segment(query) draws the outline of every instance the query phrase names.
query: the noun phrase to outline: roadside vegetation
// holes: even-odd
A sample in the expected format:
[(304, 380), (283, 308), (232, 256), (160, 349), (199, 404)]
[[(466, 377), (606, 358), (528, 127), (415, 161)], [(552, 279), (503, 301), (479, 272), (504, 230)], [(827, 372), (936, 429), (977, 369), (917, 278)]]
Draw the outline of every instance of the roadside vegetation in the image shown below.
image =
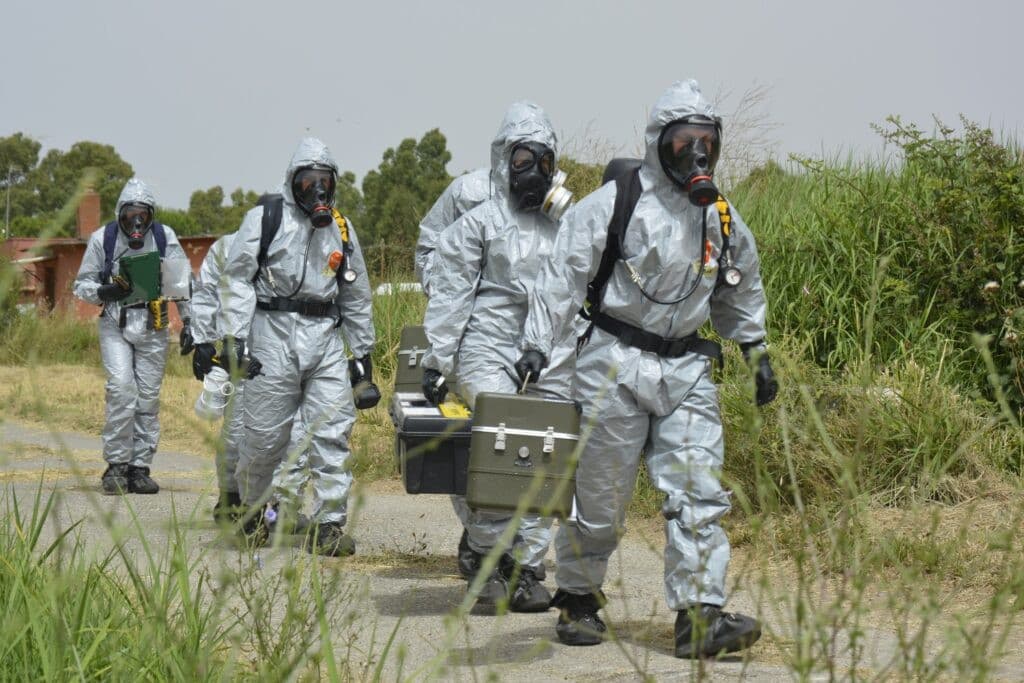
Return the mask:
[[(753, 382), (737, 350), (729, 346), (720, 381), (727, 445), (725, 477), (735, 494), (728, 528), (739, 558), (730, 578), (756, 597), (769, 631), (766, 643), (799, 680), (824, 672), (835, 679), (986, 680), (997, 674), (999, 659), (1019, 638), (1024, 599), (1024, 430), (1024, 160), (1019, 147), (968, 121), (927, 133), (894, 118), (878, 128), (895, 154), (887, 162), (799, 159), (762, 165), (727, 193), (757, 237), (769, 303), (771, 355), (782, 386), (778, 401), (759, 411), (752, 405)], [(0, 595), (8, 614), (0, 641), (0, 679), (120, 676), (123, 664), (97, 655), (111, 642), (156, 679), (274, 678), (284, 670), (262, 670), (263, 655), (295, 664), (285, 675), (373, 678), (374, 668), (348, 669), (338, 639), (322, 641), (325, 610), (342, 602), (321, 573), (301, 567), (261, 603), (309, 589), (312, 596), (274, 625), (265, 641), (247, 640), (245, 625), (260, 614), (227, 614), (222, 603), (206, 598), (202, 562), (178, 535), (163, 554), (114, 555), (100, 563), (83, 559), (74, 527), (45, 549), (37, 543), (49, 509), (43, 492), (32, 510), (18, 509), (12, 498), (0, 503)], [(0, 319), (0, 416), (60, 430), (98, 433), (102, 425), (103, 388), (94, 324), (13, 312), (8, 271)], [(357, 479), (394, 478), (392, 433), (387, 406), (401, 327), (421, 321), (423, 296), (405, 293), (375, 298), (377, 380), (386, 395), (378, 408), (361, 414), (353, 440)], [(217, 430), (191, 414), (198, 385), (173, 346), (161, 409), (164, 449), (203, 453), (217, 448)], [(641, 471), (630, 524), (658, 551), (659, 496)], [(892, 655), (882, 668), (864, 669), (863, 629), (868, 625), (893, 631)], [(409, 279), (406, 257), (378, 266), (387, 279)], [(578, 171), (595, 187), (600, 176), (584, 164)], [(247, 578), (241, 568), (232, 580), (243, 592)]]

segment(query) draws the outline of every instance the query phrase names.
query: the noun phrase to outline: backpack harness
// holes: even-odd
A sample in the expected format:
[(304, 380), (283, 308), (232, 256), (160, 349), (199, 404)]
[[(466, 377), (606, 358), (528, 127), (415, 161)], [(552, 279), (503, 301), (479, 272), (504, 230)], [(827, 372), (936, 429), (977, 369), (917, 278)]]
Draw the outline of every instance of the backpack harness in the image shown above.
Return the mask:
[[(616, 262), (621, 258), (624, 235), (642, 191), (638, 165), (614, 178), (617, 190), (612, 216), (609, 222), (606, 243), (596, 275), (587, 287), (587, 295), (579, 314), (591, 323), (577, 341), (578, 354), (589, 340), (595, 326), (615, 337), (624, 344), (665, 357), (674, 358), (681, 357), (688, 353), (694, 353), (705, 356), (722, 364), (721, 344), (700, 337), (696, 332), (683, 338), (667, 338), (647, 331), (614, 318), (601, 311), (601, 303), (606, 285), (612, 274)], [(716, 202), (721, 225), (722, 241), (722, 254), (729, 253), (731, 232), (731, 215), (728, 203), (720, 194)], [(705, 236), (703, 248), (705, 263), (709, 256)], [(631, 273), (632, 278), (639, 285), (636, 274)]]
[[(327, 317), (336, 318), (336, 327), (342, 323), (341, 311), (338, 305), (332, 301), (327, 301), (292, 298), (301, 286), (302, 281), (294, 292), (286, 297), (271, 297), (267, 300), (257, 300), (256, 307), (261, 310), (294, 313), (314, 317)], [(257, 261), (257, 271), (252, 281), (256, 282), (262, 272), (268, 272), (268, 250), (280, 227), (283, 210), (283, 196), (279, 194), (263, 194), (256, 204), (263, 207), (261, 229), (260, 246)], [(332, 208), (332, 213), (342, 240), (342, 259), (335, 271), (339, 290), (346, 281), (345, 276), (354, 247), (350, 241), (347, 221), (337, 210)], [(304, 262), (303, 279), (304, 281), (306, 264)], [(272, 277), (268, 282), (273, 286)]]

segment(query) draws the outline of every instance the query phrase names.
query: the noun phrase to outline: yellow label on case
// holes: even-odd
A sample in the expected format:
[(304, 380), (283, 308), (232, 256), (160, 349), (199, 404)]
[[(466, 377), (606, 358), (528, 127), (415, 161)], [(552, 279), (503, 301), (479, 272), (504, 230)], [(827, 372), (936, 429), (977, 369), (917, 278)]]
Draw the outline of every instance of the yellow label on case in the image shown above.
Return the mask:
[(440, 404), (439, 409), (442, 415), (447, 418), (452, 418), (467, 419), (471, 417), (471, 414), (468, 407), (462, 404), (449, 401)]

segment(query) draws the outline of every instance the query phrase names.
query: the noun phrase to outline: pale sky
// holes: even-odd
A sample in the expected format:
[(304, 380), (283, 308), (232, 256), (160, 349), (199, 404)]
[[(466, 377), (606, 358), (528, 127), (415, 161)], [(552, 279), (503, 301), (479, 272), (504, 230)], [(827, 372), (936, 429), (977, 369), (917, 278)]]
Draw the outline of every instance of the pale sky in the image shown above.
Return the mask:
[(762, 114), (776, 125), (777, 158), (789, 154), (878, 154), (882, 144), (869, 125), (895, 113), (930, 130), (933, 114), (952, 124), (960, 114), (1021, 139), (1024, 128), (1024, 86), (1020, 74), (1024, 3), (951, 0), (828, 2), (824, 0), (707, 2), (518, 1), (330, 2), (90, 0), (86, 1), (6, 0), (0, 30), (0, 137), (21, 131), (51, 148), (66, 149), (78, 139), (110, 143), (156, 191), (160, 205), (185, 208), (191, 191), (217, 185), (262, 191), (277, 188), (298, 138), (311, 133), (327, 142), (342, 168), (362, 175), (379, 164), (384, 149), (438, 126), (448, 139), (453, 174), (488, 163), (488, 145), (508, 104), (522, 98), (544, 106), (562, 139), (585, 148), (593, 138), (627, 153), (637, 150), (649, 108), (670, 82), (693, 76), (712, 98), (761, 86), (768, 90)]

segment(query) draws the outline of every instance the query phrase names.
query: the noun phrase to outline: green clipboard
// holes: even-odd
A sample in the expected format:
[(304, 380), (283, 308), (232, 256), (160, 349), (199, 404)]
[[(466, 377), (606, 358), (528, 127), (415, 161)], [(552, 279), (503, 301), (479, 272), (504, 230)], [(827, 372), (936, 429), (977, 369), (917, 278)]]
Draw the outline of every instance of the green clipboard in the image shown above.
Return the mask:
[(131, 305), (144, 302), (148, 302), (159, 298), (161, 293), (160, 256), (156, 250), (139, 255), (127, 256), (119, 258), (119, 274), (129, 280), (132, 285), (132, 289), (128, 297), (121, 301), (122, 305)]

